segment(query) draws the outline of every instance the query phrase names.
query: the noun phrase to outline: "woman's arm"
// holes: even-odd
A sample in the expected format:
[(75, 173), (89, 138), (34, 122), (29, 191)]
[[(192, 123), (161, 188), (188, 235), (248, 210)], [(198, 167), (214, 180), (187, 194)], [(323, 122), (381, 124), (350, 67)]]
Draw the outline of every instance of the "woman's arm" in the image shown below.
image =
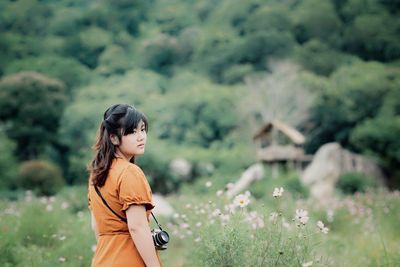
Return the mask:
[(129, 231), (134, 243), (147, 267), (160, 267), (160, 264), (156, 254), (155, 248), (151, 234), (151, 231), (147, 219), (145, 206), (141, 205), (131, 205), (126, 211), (127, 218)]
[(92, 210), (91, 212), (91, 227), (95, 234), (96, 241), (98, 241), (98, 231), (95, 219)]

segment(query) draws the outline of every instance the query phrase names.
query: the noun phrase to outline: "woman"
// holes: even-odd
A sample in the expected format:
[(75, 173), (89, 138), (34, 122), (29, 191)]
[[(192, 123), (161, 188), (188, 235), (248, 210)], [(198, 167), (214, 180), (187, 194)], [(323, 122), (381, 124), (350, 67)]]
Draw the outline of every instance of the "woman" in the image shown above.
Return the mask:
[[(95, 147), (95, 156), (88, 168), (90, 172), (88, 195), (92, 221), (92, 228), (95, 232), (97, 243), (96, 250), (92, 262), (92, 267), (133, 267), (138, 267), (142, 266), (155, 267), (161, 266), (160, 258), (155, 249), (149, 225), (150, 210), (154, 208), (150, 187), (143, 172), (134, 162), (136, 156), (144, 154), (148, 127), (147, 119), (143, 114), (130, 105), (116, 104), (107, 109), (100, 127), (98, 138)], [(117, 215), (112, 212), (103, 202), (95, 187), (99, 189), (100, 193), (109, 206)], [(117, 216), (127, 220), (127, 224)]]

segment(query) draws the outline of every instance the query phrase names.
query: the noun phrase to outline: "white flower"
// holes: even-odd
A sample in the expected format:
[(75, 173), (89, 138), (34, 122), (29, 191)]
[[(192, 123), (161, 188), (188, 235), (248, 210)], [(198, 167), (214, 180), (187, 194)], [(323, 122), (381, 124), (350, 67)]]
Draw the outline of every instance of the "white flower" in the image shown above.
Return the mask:
[(281, 197), (284, 191), (285, 190), (281, 187), (279, 188), (274, 188), (273, 195), (273, 197), (278, 198), (276, 197)]
[(63, 209), (67, 209), (69, 207), (69, 203), (68, 202), (64, 202), (61, 204), (61, 208)]
[(218, 197), (222, 196), (224, 192), (222, 191), (224, 190), (218, 190), (216, 193), (216, 194)]
[(206, 187), (208, 188), (212, 186), (212, 182), (211, 181), (207, 181), (205, 184)]
[(308, 261), (310, 262), (303, 263), (302, 266), (303, 267), (311, 267), (313, 263), (313, 261)]
[(234, 187), (234, 183), (229, 183), (227, 184), (226, 185), (226, 189), (230, 190), (231, 189)]
[(194, 238), (194, 242), (200, 242), (201, 240), (200, 236), (199, 238), (198, 236), (195, 240)]
[(224, 208), (225, 210), (226, 211), (230, 213), (233, 214), (235, 213), (235, 206), (236, 208), (235, 204), (227, 204), (227, 206), (226, 204)]
[(296, 218), (298, 221), (299, 222), (304, 225), (308, 222), (309, 218), (308, 215), (308, 211), (301, 209), (297, 209), (296, 212)]
[(60, 258), (59, 256), (59, 261), (61, 262), (65, 262), (66, 260), (66, 258), (61, 256)]
[(234, 202), (233, 202), (235, 206), (238, 206), (242, 208), (246, 207), (250, 202), (249, 196), (250, 198), (250, 193), (245, 192), (247, 193), (243, 194), (240, 194), (235, 197)]
[(322, 233), (327, 234), (329, 232), (329, 228), (325, 227), (325, 226), (322, 221), (318, 221), (317, 224), (318, 227)]
[(211, 215), (214, 217), (215, 217), (222, 214), (220, 210), (219, 209), (215, 209), (212, 213)]
[(195, 226), (197, 227), (201, 227), (202, 223), (201, 222), (197, 222)]

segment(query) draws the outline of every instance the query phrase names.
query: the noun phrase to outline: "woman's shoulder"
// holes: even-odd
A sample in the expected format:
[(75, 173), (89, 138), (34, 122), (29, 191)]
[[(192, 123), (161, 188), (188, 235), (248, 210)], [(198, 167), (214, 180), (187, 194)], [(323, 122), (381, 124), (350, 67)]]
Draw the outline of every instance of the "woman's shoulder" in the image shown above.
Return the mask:
[(120, 178), (122, 178), (126, 176), (132, 176), (132, 175), (141, 177), (145, 177), (145, 176), (141, 168), (137, 165), (133, 163), (123, 160), (117, 160), (116, 165), (117, 165), (116, 167), (121, 170), (121, 173)]

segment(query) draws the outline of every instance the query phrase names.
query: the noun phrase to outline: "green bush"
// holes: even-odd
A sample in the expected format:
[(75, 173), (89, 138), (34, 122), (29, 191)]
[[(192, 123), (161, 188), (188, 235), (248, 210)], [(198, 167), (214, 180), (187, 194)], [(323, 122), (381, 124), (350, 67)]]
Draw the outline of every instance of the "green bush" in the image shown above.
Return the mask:
[(41, 160), (31, 160), (21, 164), (18, 171), (17, 185), (25, 189), (30, 189), (35, 191), (36, 193), (46, 195), (52, 195), (56, 193), (61, 189), (64, 184), (64, 180), (60, 169), (55, 165), (49, 162)]
[(336, 186), (342, 193), (347, 194), (352, 194), (356, 192), (366, 192), (367, 190), (376, 186), (376, 183), (373, 177), (369, 177), (361, 173), (351, 172), (350, 173), (346, 173), (340, 176)]

